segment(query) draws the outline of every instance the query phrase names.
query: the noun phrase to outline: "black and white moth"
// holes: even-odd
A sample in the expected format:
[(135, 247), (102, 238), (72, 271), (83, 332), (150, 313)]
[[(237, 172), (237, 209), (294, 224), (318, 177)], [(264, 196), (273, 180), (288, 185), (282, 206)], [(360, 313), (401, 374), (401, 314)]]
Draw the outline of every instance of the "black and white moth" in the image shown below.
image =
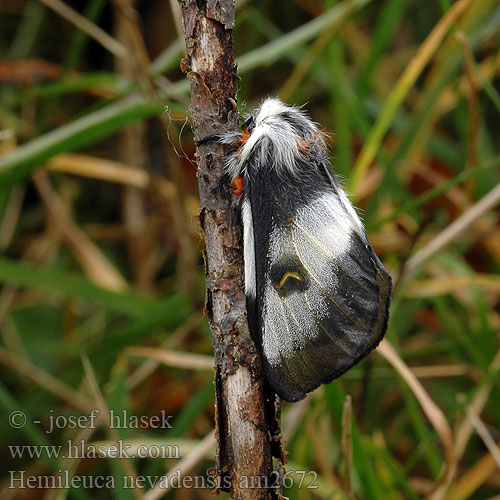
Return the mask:
[(255, 110), (248, 115), (240, 133), (230, 133), (218, 138), (220, 142), (236, 146), (227, 159), (227, 171), (232, 179), (233, 190), (240, 198), (244, 235), (245, 284), (249, 327), (253, 338), (261, 352), (266, 377), (272, 389), (286, 401), (298, 401), (321, 384), (331, 382), (371, 352), (384, 336), (387, 326), (392, 285), (390, 276), (372, 249), (362, 224), (331, 168), (322, 134), (301, 109), (287, 106), (275, 98), (268, 98)]

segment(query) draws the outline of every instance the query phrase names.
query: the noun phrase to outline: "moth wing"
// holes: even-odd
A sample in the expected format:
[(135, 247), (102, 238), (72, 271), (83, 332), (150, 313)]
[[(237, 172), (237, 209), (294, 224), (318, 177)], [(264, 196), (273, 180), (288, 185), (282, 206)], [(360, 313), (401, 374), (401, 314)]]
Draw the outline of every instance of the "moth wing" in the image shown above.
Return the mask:
[(279, 218), (281, 223), (273, 224), (269, 236), (266, 273), (260, 287), (263, 300), (258, 301), (261, 343), (266, 374), (273, 388), (280, 396), (289, 401), (297, 401), (321, 384), (331, 382), (363, 358), (378, 345), (387, 328), (388, 309), (392, 286), (390, 277), (372, 249), (359, 219), (342, 191), (332, 183), (332, 189), (299, 208), (296, 212)]

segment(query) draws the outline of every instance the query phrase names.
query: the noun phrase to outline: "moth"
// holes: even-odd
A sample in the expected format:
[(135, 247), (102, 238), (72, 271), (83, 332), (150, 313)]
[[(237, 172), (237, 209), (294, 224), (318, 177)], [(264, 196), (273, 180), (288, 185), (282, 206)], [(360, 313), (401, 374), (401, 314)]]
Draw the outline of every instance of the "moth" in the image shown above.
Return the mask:
[(232, 179), (233, 192), (239, 197), (244, 233), (245, 286), (248, 321), (251, 334), (261, 353), (265, 375), (272, 389), (286, 401), (297, 401), (322, 384), (328, 383), (341, 375), (371, 352), (380, 342), (387, 329), (392, 284), (390, 276), (373, 250), (360, 220), (331, 168), (323, 134), (300, 108), (287, 106), (277, 98), (268, 98), (255, 110), (246, 116), (241, 132), (224, 134), (218, 141), (233, 146), (227, 159), (227, 173)]

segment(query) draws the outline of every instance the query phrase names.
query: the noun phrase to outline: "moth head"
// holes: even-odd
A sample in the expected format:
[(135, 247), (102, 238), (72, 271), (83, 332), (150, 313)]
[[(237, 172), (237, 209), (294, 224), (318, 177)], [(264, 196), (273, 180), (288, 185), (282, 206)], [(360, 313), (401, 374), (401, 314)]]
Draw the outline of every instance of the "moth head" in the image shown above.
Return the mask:
[(295, 109), (287, 106), (278, 99), (276, 98), (267, 98), (261, 105), (258, 109), (258, 113), (255, 119), (256, 126), (258, 126), (265, 122), (267, 119), (275, 117), (283, 113), (289, 112)]
[(246, 116), (245, 120), (242, 125), (243, 131), (250, 133), (254, 131), (256, 127), (261, 126), (267, 119), (275, 117), (282, 113), (285, 113), (293, 108), (288, 107), (277, 98), (268, 98), (262, 102), (260, 107), (253, 110), (250, 114)]
[(268, 168), (274, 169), (280, 177), (285, 178), (289, 175), (296, 175), (299, 170), (313, 159), (320, 160), (328, 157), (322, 135), (318, 130), (316, 126), (300, 108), (285, 105), (280, 99), (272, 97), (264, 100), (259, 107), (247, 115), (242, 127), (242, 131), (236, 138), (234, 133), (222, 138), (222, 142), (229, 143), (236, 146), (234, 153), (229, 155), (226, 162), (226, 167), (233, 179), (240, 175), (251, 174), (257, 170)]

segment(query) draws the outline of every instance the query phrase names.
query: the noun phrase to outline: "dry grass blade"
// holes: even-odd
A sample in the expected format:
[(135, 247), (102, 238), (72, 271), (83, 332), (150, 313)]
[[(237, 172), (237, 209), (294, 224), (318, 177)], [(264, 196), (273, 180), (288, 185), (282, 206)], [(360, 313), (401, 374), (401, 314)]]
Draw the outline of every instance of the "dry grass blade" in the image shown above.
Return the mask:
[(213, 430), (202, 439), (193, 451), (177, 462), (175, 466), (166, 473), (165, 477), (166, 487), (164, 488), (158, 484), (144, 495), (144, 500), (157, 500), (168, 492), (172, 485), (172, 478), (180, 476), (182, 478), (200, 462), (208, 452), (215, 450), (216, 443), (215, 438), (215, 431)]
[(177, 0), (170, 0), (170, 8), (172, 15), (175, 27), (177, 34), (179, 40), (183, 41), (182, 22), (182, 17), (180, 5)]
[(57, 171), (112, 182), (125, 184), (143, 189), (147, 187), (150, 181), (149, 175), (143, 170), (114, 161), (78, 154), (65, 153), (53, 157), (47, 164), (47, 169), (53, 171)]
[(158, 178), (154, 178), (145, 170), (137, 168), (133, 166), (118, 162), (80, 154), (64, 153), (54, 157), (47, 163), (46, 168), (50, 171), (56, 171), (95, 179), (110, 182), (118, 183), (142, 189), (146, 189), (151, 186), (156, 189), (165, 199), (170, 200), (175, 194), (175, 187), (173, 183), (165, 179)]
[(331, 454), (331, 450), (329, 444), (333, 438), (331, 420), (327, 415), (323, 414), (320, 406), (310, 408), (307, 419), (304, 423), (309, 445), (312, 449), (317, 463), (317, 472), (332, 489), (341, 489), (341, 480), (338, 475), (333, 466)]
[[(148, 209), (145, 194), (135, 187), (124, 186), (121, 199), (121, 209), (128, 249), (128, 261), (131, 271), (133, 282), (139, 290), (146, 292), (153, 291), (154, 270), (150, 264), (154, 259), (154, 254), (158, 252), (156, 248), (153, 236), (148, 225)], [(117, 38), (128, 50), (130, 57), (116, 61), (117, 70), (124, 79), (131, 82), (140, 81), (143, 91), (151, 91), (153, 85), (148, 76), (149, 57), (138, 24), (138, 14), (134, 8), (136, 3), (134, 0), (114, 0), (115, 24), (115, 34)], [(143, 123), (135, 123), (127, 126), (118, 136), (118, 154), (121, 161), (134, 165), (141, 170), (146, 170), (148, 163), (147, 138), (147, 125)]]
[(146, 357), (154, 359), (166, 365), (171, 366), (194, 370), (207, 370), (212, 371), (214, 368), (214, 362), (213, 357), (183, 352), (178, 352), (170, 350), (153, 347), (144, 347), (139, 346), (135, 347), (129, 347), (124, 352), (125, 355), (132, 356)]
[(427, 260), (454, 240), (485, 213), (495, 207), (500, 201), (500, 183), (488, 193), (436, 236), (422, 249), (407, 261), (400, 278), (402, 280), (414, 272)]
[[(185, 338), (200, 322), (203, 316), (200, 311), (196, 311), (182, 326), (166, 338), (160, 347), (166, 349), (173, 348), (180, 344)], [(160, 363), (160, 361), (153, 358), (149, 358), (129, 375), (126, 382), (127, 389), (131, 390), (146, 378), (153, 373)], [(120, 359), (116, 362), (119, 363)]]
[(14, 186), (10, 196), (2, 218), (0, 222), (0, 251), (4, 251), (9, 245), (12, 239), (21, 211), (25, 190), (24, 186)]
[(87, 413), (93, 409), (92, 401), (70, 387), (57, 378), (31, 363), (29, 360), (21, 358), (13, 353), (6, 350), (0, 346), (0, 363), (26, 377), (41, 387), (55, 395), (63, 400), (73, 407), (80, 409), (82, 412)]
[(477, 274), (472, 276), (446, 276), (413, 282), (405, 291), (405, 296), (413, 298), (434, 297), (452, 292), (456, 290), (463, 290), (466, 286), (477, 285), (483, 286), (489, 290), (496, 293), (500, 292), (500, 277), (495, 275), (485, 275)]
[[(474, 56), (467, 39), (466, 35), (462, 32), (458, 32), (455, 36), (461, 44), (463, 50), (465, 66), (465, 76), (468, 82), (469, 88), (467, 95), (469, 115), (469, 148), (466, 163), (466, 168), (473, 168), (477, 162), (478, 141), (479, 135), (480, 117), (478, 91), (481, 86), (474, 74)], [(473, 179), (469, 179), (467, 183), (470, 193), (474, 185)]]
[(342, 416), (342, 430), (341, 443), (344, 466), (344, 471), (342, 481), (343, 488), (351, 499), (353, 495), (351, 480), (352, 460), (353, 460), (352, 449), (352, 400), (350, 395), (346, 395), (346, 398), (344, 404)]
[[(169, 211), (173, 221), (174, 231), (180, 246), (178, 257), (179, 274), (183, 279), (178, 281), (181, 289), (189, 295), (196, 286), (197, 278), (194, 272), (198, 256), (194, 248), (193, 234), (189, 230), (191, 219), (187, 209), (186, 196), (187, 191), (186, 176), (178, 157), (174, 155), (167, 140), (169, 133), (169, 122), (165, 114), (159, 114), (158, 119), (163, 130), (162, 140), (166, 159), (169, 165), (169, 174), (175, 189), (169, 189), (166, 198), (169, 203)], [(139, 17), (131, 0), (113, 0), (117, 17), (118, 25), (129, 50), (130, 64), (125, 64), (123, 68), (129, 77), (136, 79), (141, 83), (142, 91), (153, 100), (157, 99), (155, 92), (155, 83), (149, 73), (150, 61), (145, 41), (139, 23)], [(168, 189), (160, 188), (160, 192), (166, 195)], [(130, 217), (126, 217), (125, 222), (130, 221)], [(136, 262), (141, 265), (141, 259)], [(140, 235), (139, 242), (144, 236)]]
[(474, 411), (471, 407), (467, 407), (467, 416), (478, 435), (479, 435), (495, 461), (500, 470), (500, 451), (491, 434), (485, 425), (480, 418)]
[[(29, 261), (41, 263), (47, 261), (56, 252), (60, 245), (62, 239), (62, 235), (59, 227), (55, 224), (49, 224), (45, 232), (41, 237), (35, 239), (24, 254), (22, 258)], [(0, 323), (2, 323), (10, 308), (16, 296), (18, 289), (16, 286), (5, 285), (0, 293)]]
[[(485, 482), (498, 467), (497, 463), (491, 453), (488, 453), (480, 459), (468, 470), (460, 474), (460, 476), (454, 484), (445, 498), (445, 500), (464, 500), (470, 498), (475, 491)], [(497, 446), (497, 449), (500, 453), (500, 442)]]
[[(397, 371), (406, 382), (421, 406), (423, 411), (435, 429), (441, 441), (446, 461), (446, 465), (439, 482), (437, 488), (443, 483), (447, 481), (451, 474), (455, 463), (452, 433), (447, 421), (443, 413), (430, 397), (412, 371), (404, 362), (387, 339), (384, 339), (377, 350)], [(436, 498), (432, 496), (430, 498)]]
[[(111, 427), (108, 416), (110, 415), (106, 402), (97, 382), (93, 368), (87, 357), (82, 357), (82, 362), (85, 374), (85, 380), (91, 393), (93, 395), (96, 406), (99, 411), (99, 416), (102, 423), (107, 427), (107, 431), (111, 439), (116, 443), (118, 443), (120, 438), (115, 428)], [(130, 460), (123, 457), (118, 458), (126, 473), (136, 479), (138, 474), (137, 473)], [(137, 500), (143, 500), (144, 496), (142, 490), (137, 488), (132, 489), (133, 494)], [(137, 484), (135, 479), (134, 483)]]
[(100, 28), (86, 19), (73, 9), (60, 0), (40, 0), (40, 1), (81, 30), (100, 44), (107, 50), (115, 55), (115, 56), (126, 59), (128, 57), (128, 53), (125, 47)]
[(467, 375), (475, 372), (474, 368), (469, 365), (445, 365), (423, 366), (412, 367), (412, 370), (415, 376), (420, 379), (423, 378), (440, 378), (455, 377)]
[(298, 402), (291, 406), (285, 415), (285, 419), (282, 425), (282, 434), (285, 441), (288, 441), (295, 431), (304, 417), (307, 412), (310, 405), (311, 399), (311, 394), (308, 394), (304, 399)]
[(23, 359), (29, 358), (28, 352), (15, 322), (12, 317), (2, 318), (2, 300), (6, 286), (0, 295), (0, 337), (7, 352), (11, 352)]
[[(197, 439), (189, 439), (161, 437), (141, 437), (135, 438), (126, 438), (122, 439), (122, 445), (125, 453), (130, 457), (153, 458), (158, 458), (161, 454), (161, 458), (170, 459), (180, 459), (181, 457), (190, 453), (198, 446), (199, 442)], [(110, 440), (105, 439), (103, 440), (95, 440), (88, 444), (92, 447), (99, 447), (103, 451), (102, 455), (111, 458), (116, 457), (116, 443)], [(206, 460), (214, 458), (209, 452), (205, 456)], [(162, 452), (158, 452), (158, 446), (162, 447)], [(151, 449), (145, 449), (150, 446), (154, 447)]]
[[(74, 476), (81, 461), (84, 458), (80, 456), (73, 457), (70, 451), (62, 461), (60, 469), (57, 474), (61, 477), (61, 481), (64, 482), (64, 476), (67, 470), (69, 478), (70, 477)], [(87, 443), (95, 431), (94, 428), (89, 427), (81, 429), (79, 433), (70, 441), (73, 443)], [(61, 489), (55, 488), (48, 491), (42, 500), (66, 500), (68, 489)]]
[(443, 39), (452, 25), (459, 17), (475, 0), (458, 0), (441, 19), (419, 48), (417, 53), (410, 62), (394, 87), (383, 110), (379, 116), (363, 148), (353, 169), (353, 176), (349, 190), (355, 194), (368, 168), (372, 162), (379, 148), (381, 142), (393, 118), (396, 111), (433, 55), (439, 48)]
[[(456, 432), (455, 453), (457, 460), (461, 458), (472, 433), (473, 429), (470, 419), (465, 418), (462, 423), (458, 427)], [(480, 414), (486, 403), (490, 394), (492, 387), (492, 382), (486, 383), (480, 388), (469, 406), (470, 410), (475, 414)], [(497, 374), (500, 369), (500, 351), (498, 351), (495, 357), (490, 364), (488, 372), (493, 375)]]
[(87, 275), (94, 283), (105, 288), (116, 291), (122, 291), (128, 288), (127, 282), (107, 259), (101, 251), (71, 219), (58, 195), (51, 185), (46, 172), (38, 171), (33, 177), (34, 183), (50, 214), (55, 220), (61, 228), (65, 239), (68, 244)]
[[(465, 449), (474, 429), (471, 419), (466, 416), (458, 427), (455, 433), (456, 438), (454, 445), (454, 449), (455, 463), (449, 476), (447, 482), (443, 483), (436, 492), (436, 498), (443, 498), (456, 473), (456, 466), (463, 456)], [(485, 458), (475, 467), (470, 472), (469, 483), (464, 483), (463, 488), (459, 489), (456, 484), (451, 491), (456, 492), (455, 496), (446, 495), (446, 500), (455, 500), (468, 498), (467, 490), (474, 491), (486, 478), (484, 472), (491, 460), (495, 464), (493, 457), (488, 455), (489, 459)], [(488, 399), (493, 384), (490, 382), (485, 384), (480, 388), (465, 413), (480, 414)], [(500, 369), (500, 351), (498, 351), (495, 357), (491, 362), (488, 370), (490, 374), (495, 375)], [(461, 477), (457, 484), (463, 483), (464, 476)], [(477, 480), (482, 477), (482, 481)]]

